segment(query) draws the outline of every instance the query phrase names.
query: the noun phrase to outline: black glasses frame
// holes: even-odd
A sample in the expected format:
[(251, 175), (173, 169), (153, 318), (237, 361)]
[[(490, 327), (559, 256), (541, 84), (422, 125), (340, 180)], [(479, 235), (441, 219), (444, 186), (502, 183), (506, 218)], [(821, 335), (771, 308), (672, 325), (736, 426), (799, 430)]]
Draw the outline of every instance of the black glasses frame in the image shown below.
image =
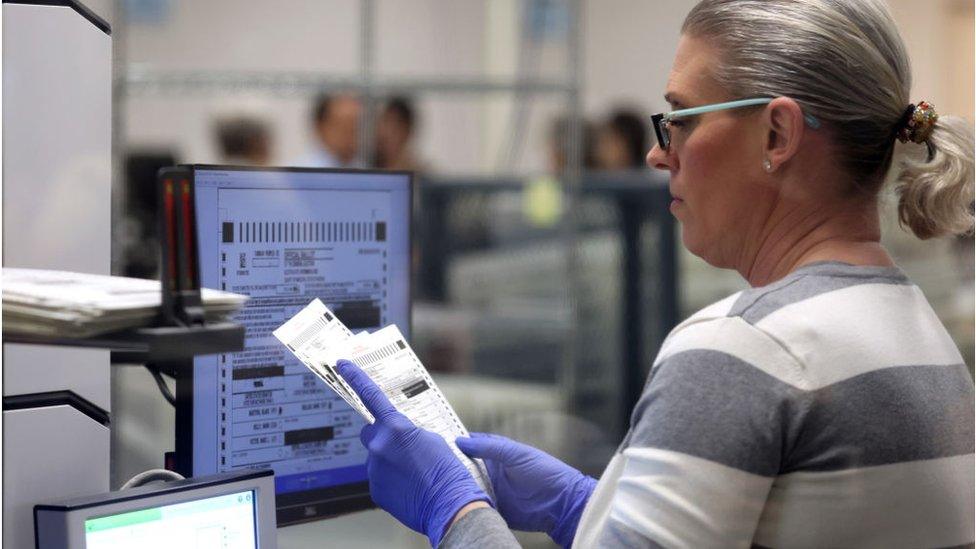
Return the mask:
[(655, 134), (660, 148), (665, 151), (669, 150), (670, 140), (670, 131), (666, 128), (661, 126), (668, 123), (665, 117), (665, 113), (659, 113), (651, 116), (651, 119)]

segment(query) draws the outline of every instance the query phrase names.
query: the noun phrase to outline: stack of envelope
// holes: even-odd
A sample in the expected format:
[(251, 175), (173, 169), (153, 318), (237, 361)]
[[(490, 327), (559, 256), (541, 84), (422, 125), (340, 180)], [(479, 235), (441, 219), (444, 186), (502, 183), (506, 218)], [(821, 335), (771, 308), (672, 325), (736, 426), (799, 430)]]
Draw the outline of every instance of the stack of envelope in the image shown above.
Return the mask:
[[(2, 309), (3, 331), (8, 334), (18, 334), (83, 338), (118, 330), (151, 325), (157, 318), (161, 301), (160, 281), (61, 271), (13, 268), (2, 268)], [(218, 290), (202, 289), (201, 294), (207, 321), (218, 321), (235, 313), (248, 300), (247, 296)]]

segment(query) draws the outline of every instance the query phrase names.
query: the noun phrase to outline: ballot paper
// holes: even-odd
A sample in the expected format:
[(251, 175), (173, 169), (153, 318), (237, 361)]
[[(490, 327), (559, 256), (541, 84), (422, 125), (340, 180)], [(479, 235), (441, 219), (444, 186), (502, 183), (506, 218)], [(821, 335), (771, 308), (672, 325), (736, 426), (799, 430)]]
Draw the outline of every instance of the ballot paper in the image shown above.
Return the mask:
[(371, 422), (373, 418), (358, 396), (335, 370), (333, 362), (326, 362), (326, 354), (331, 348), (361, 337), (364, 333), (354, 336), (350, 331), (319, 299), (315, 299), (295, 316), (273, 332), (274, 336), (285, 345), (295, 356), (353, 408)]
[[(149, 325), (157, 318), (161, 301), (160, 281), (62, 271), (14, 268), (2, 268), (3, 293), (2, 298), (2, 312), (4, 333), (19, 333), (37, 335), (56, 335), (70, 337), (86, 337), (120, 329)], [(247, 296), (210, 289), (201, 289), (201, 298), (207, 320), (214, 321), (227, 317), (239, 309), (247, 300)]]
[(346, 391), (353, 394), (355, 402), (346, 401), (372, 424), (375, 419), (355, 393), (334, 369), (336, 362), (344, 358), (356, 363), (380, 388), (394, 406), (417, 426), (441, 435), (455, 454), (486, 493), (492, 494), (490, 481), (483, 462), (469, 458), (456, 447), (455, 438), (469, 434), (460, 419), (404, 337), (396, 325), (391, 325), (371, 334), (363, 332), (353, 335), (317, 298), (274, 333), (301, 361), (321, 378), (338, 394), (346, 400)]

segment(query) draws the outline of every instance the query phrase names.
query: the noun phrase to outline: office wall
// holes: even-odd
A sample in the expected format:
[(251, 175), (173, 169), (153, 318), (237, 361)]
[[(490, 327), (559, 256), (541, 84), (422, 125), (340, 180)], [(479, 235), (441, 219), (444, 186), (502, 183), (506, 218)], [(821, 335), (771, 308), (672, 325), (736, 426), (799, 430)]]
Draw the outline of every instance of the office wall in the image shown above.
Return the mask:
[[(173, 2), (166, 18), (154, 24), (134, 24), (127, 29), (125, 55), (130, 63), (160, 69), (269, 72), (294, 71), (353, 77), (358, 75), (360, 59), (360, 29), (359, 2), (352, 0), (321, 2), (313, 0), (294, 0), (272, 3), (209, 0), (205, 2)], [(309, 113), (312, 94), (218, 93), (188, 90), (181, 93), (140, 94), (128, 100), (125, 110), (125, 134), (130, 144), (175, 146), (188, 161), (211, 161), (217, 159), (209, 129), (214, 114), (244, 111), (264, 115), (272, 124), (275, 136), (275, 163), (287, 164), (303, 154), (310, 145)], [(408, 2), (376, 1), (376, 74), (415, 77), (478, 76), (483, 69), (484, 2), (467, 0), (456, 2), (424, 0)], [(418, 97), (422, 120), (420, 148), (435, 165), (456, 171), (479, 170), (481, 108), (478, 102), (466, 97)]]
[(649, 113), (666, 110), (663, 94), (680, 33), (681, 24), (688, 11), (696, 4), (696, 0), (681, 0), (654, 2), (643, 0), (614, 0), (607, 2), (585, 2), (585, 48), (586, 77), (584, 81), (586, 111), (591, 114), (599, 114), (614, 103), (634, 104)]
[(928, 99), (939, 107), (940, 112), (961, 115), (973, 122), (974, 92), (974, 3), (964, 0), (937, 0), (921, 3), (916, 0), (887, 0), (898, 25), (911, 58), (913, 75), (912, 100)]
[[(131, 68), (213, 71), (320, 71), (324, 74), (354, 76), (359, 72), (360, 34), (359, 2), (355, 0), (286, 0), (272, 3), (223, 0), (159, 2), (161, 16), (129, 18), (125, 28), (117, 27), (116, 43)], [(376, 64), (377, 74), (431, 78), (514, 74), (518, 66), (518, 52), (511, 42), (519, 36), (515, 26), (526, 2), (511, 0), (410, 0), (378, 0), (376, 6)], [(583, 98), (586, 115), (599, 117), (616, 104), (632, 105), (648, 112), (664, 109), (662, 95), (683, 18), (695, 0), (603, 0), (584, 1)], [(124, 113), (126, 143), (178, 146), (188, 160), (210, 161), (216, 158), (209, 129), (213, 114), (243, 110), (264, 114), (273, 124), (276, 139), (275, 162), (284, 163), (301, 155), (309, 145), (308, 112), (310, 96), (255, 94), (244, 90), (218, 93), (187, 90), (179, 93), (139, 94), (128, 101)], [(934, 0), (921, 11), (916, 0), (888, 0), (911, 54), (915, 76), (912, 96), (926, 97), (947, 111), (973, 117), (972, 3), (961, 0)], [(498, 134), (510, 126), (499, 124), (496, 132), (483, 131), (498, 116), (507, 117), (511, 106), (488, 108), (489, 101), (444, 95), (418, 97), (425, 120), (420, 133), (420, 148), (433, 165), (448, 171), (489, 171), (496, 163), (496, 149), (507, 145)], [(547, 166), (544, 150), (546, 125), (564, 106), (556, 97), (534, 101), (529, 136), (522, 141), (521, 170), (541, 170)], [(557, 77), (565, 74), (566, 55), (549, 55), (535, 72)]]
[[(162, 70), (221, 71), (320, 71), (324, 74), (356, 76), (359, 65), (359, 3), (355, 0), (288, 0), (273, 3), (214, 0), (192, 2), (174, 0), (160, 17), (127, 25), (119, 43), (129, 67), (136, 72), (142, 67)], [(381, 0), (376, 3), (376, 70), (379, 75), (439, 78), (514, 75), (519, 68), (518, 49), (509, 41), (519, 35), (516, 22), (526, 3), (509, 0), (412, 0), (408, 2)], [(661, 97), (683, 16), (694, 2), (686, 0), (655, 3), (638, 0), (584, 1), (583, 100), (587, 115), (598, 116), (617, 103), (634, 105), (646, 111), (664, 108)], [(133, 94), (124, 104), (124, 134), (126, 144), (177, 147), (186, 161), (212, 161), (217, 159), (209, 129), (214, 114), (241, 111), (263, 114), (273, 125), (276, 142), (275, 161), (285, 164), (303, 154), (311, 141), (307, 122), (310, 97), (304, 94), (272, 95), (245, 91), (217, 93), (189, 89), (179, 92)], [(418, 97), (418, 107), (424, 118), (418, 147), (435, 168), (453, 172), (491, 172), (508, 146), (512, 102), (498, 98), (435, 95)], [(516, 170), (541, 171), (547, 167), (545, 144), (549, 122), (566, 107), (561, 97), (533, 97)], [(548, 43), (535, 72), (557, 78), (566, 75), (566, 55), (560, 43)], [(484, 128), (494, 124), (499, 129), (488, 133)]]

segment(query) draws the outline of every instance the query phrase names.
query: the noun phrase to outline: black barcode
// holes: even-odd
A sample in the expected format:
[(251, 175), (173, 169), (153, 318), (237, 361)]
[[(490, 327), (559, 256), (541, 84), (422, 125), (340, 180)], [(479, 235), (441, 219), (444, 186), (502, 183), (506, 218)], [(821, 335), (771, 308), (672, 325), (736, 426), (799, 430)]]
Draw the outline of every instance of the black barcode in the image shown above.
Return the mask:
[(291, 222), (257, 221), (246, 222), (238, 221), (235, 235), (233, 222), (224, 222), (222, 228), (222, 241), (226, 243), (235, 241), (245, 243), (272, 243), (359, 242), (381, 242), (386, 240), (386, 222)]
[(297, 336), (291, 340), (291, 344), (296, 348), (299, 348), (310, 339), (315, 336), (317, 332), (318, 332), (326, 326), (325, 318), (318, 318)]
[(367, 365), (372, 364), (380, 360), (387, 358), (396, 354), (398, 347), (396, 343), (392, 343), (362, 356), (357, 358), (357, 362), (363, 365)]

